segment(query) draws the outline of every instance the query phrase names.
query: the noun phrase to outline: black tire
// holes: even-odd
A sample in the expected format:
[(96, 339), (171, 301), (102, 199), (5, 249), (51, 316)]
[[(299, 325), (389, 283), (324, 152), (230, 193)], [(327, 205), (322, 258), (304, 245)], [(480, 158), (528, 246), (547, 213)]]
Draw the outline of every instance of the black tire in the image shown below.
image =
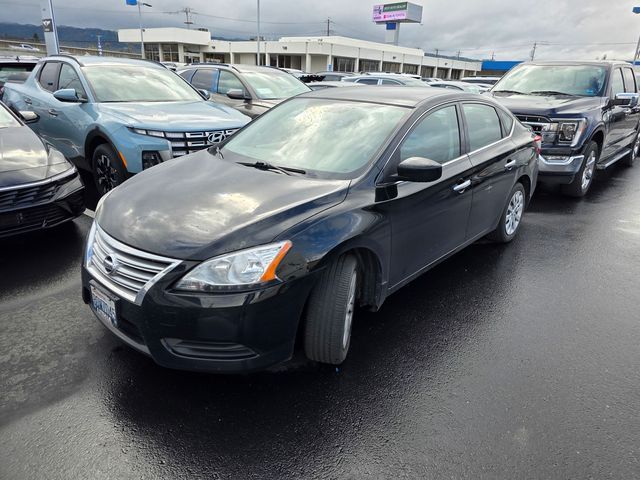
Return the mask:
[(635, 161), (640, 154), (640, 130), (639, 128), (633, 143), (631, 145), (632, 150), (628, 155), (624, 157), (621, 163), (628, 167), (632, 167)]
[(569, 184), (561, 186), (561, 190), (564, 195), (578, 198), (579, 197), (583, 197), (589, 191), (596, 173), (596, 168), (600, 155), (598, 144), (592, 141), (587, 146), (584, 152), (584, 159), (581, 168), (576, 174), (574, 180)]
[(99, 195), (102, 196), (125, 181), (127, 177), (127, 172), (121, 160), (115, 151), (110, 145), (105, 143), (98, 146), (93, 153), (92, 164), (92, 172), (95, 184)]
[[(523, 185), (518, 182), (514, 186), (510, 193), (496, 229), (486, 237), (496, 242), (503, 243), (511, 242), (516, 236), (522, 221), (527, 202), (526, 191)], [(508, 215), (511, 221), (508, 223)]]
[(304, 348), (306, 356), (311, 360), (323, 363), (338, 365), (345, 360), (350, 344), (353, 313), (357, 300), (358, 284), (358, 272), (356, 259), (351, 255), (345, 255), (340, 257), (326, 268), (310, 295), (307, 306), (304, 333)]

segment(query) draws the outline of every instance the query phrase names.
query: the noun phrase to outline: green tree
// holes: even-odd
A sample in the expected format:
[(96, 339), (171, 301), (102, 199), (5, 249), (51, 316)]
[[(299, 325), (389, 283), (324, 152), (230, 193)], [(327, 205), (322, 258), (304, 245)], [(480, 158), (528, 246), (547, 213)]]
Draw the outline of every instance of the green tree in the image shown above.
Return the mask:
[(35, 42), (39, 42), (40, 40), (38, 33), (34, 33), (33, 36), (33, 41)]

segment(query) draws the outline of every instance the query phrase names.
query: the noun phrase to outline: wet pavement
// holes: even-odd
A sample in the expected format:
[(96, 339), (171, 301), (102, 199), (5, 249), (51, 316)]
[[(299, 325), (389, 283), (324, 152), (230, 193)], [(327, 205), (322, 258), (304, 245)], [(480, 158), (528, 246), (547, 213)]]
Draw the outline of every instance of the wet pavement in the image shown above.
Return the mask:
[(380, 312), (357, 315), (348, 361), (338, 369), (311, 364), (300, 359), (272, 371), (252, 375), (216, 376), (166, 370), (119, 343), (97, 321), (80, 299), (79, 267), (83, 240), (91, 221), (87, 216), (55, 231), (0, 241), (0, 479), (257, 478), (508, 478), (639, 478), (640, 472), (640, 317), (638, 287), (640, 257), (640, 164), (633, 169), (614, 168), (584, 200), (567, 200), (552, 190), (538, 191), (517, 239), (507, 247), (484, 243), (473, 245), (389, 298)]

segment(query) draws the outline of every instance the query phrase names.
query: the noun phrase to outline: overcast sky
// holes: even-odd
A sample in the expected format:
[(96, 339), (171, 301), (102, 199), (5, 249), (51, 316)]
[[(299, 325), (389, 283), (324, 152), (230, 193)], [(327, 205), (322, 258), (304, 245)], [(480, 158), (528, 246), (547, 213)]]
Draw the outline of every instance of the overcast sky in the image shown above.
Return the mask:
[[(417, 0), (413, 2), (424, 6), (423, 23), (402, 25), (400, 43), (405, 46), (419, 47), (432, 53), (438, 48), (443, 54), (455, 55), (459, 49), (463, 57), (490, 58), (493, 52), (498, 60), (521, 59), (529, 56), (533, 43), (537, 41), (536, 59), (568, 58), (589, 59), (601, 58), (606, 54), (609, 59), (631, 59), (640, 30), (640, 15), (632, 14), (632, 7), (640, 1), (611, 0)], [(332, 20), (331, 29), (334, 34), (376, 41), (384, 41), (384, 28), (370, 21), (373, 3), (386, 3), (369, 0), (261, 0), (262, 32), (271, 39), (286, 35), (319, 35), (326, 31), (327, 16)], [(185, 7), (192, 7), (196, 26), (208, 27), (214, 36), (248, 38), (256, 29), (256, 0), (147, 0), (153, 7), (144, 7), (143, 22), (145, 26), (181, 26), (186, 15), (173, 13)], [(58, 25), (83, 26), (110, 29), (138, 27), (137, 8), (124, 5), (126, 0), (53, 0)], [(0, 21), (40, 24), (39, 0), (0, 0)]]

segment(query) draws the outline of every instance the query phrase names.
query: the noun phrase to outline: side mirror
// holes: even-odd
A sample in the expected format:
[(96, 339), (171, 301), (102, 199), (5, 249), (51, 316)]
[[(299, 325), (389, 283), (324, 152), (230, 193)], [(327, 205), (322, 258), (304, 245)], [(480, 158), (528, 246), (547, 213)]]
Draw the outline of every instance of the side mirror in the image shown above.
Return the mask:
[(37, 113), (30, 111), (19, 111), (19, 115), (23, 120), (27, 124), (36, 122), (39, 120), (39, 116)]
[(69, 88), (67, 89), (62, 89), (58, 90), (53, 93), (54, 98), (62, 102), (75, 103), (83, 103), (87, 101), (79, 97), (75, 89)]
[(232, 89), (227, 92), (227, 97), (231, 99), (242, 100), (250, 100), (250, 98), (243, 90), (239, 89)]
[(410, 157), (400, 162), (397, 169), (397, 178), (400, 180), (404, 180), (412, 182), (431, 182), (439, 179), (442, 175), (442, 165), (434, 160), (420, 157)]
[(204, 89), (198, 89), (198, 91), (202, 97), (206, 100), (209, 100), (210, 98), (210, 93), (208, 90)]
[(613, 105), (626, 106), (631, 108), (635, 108), (638, 104), (640, 96), (640, 94), (636, 93), (617, 93), (613, 101)]

